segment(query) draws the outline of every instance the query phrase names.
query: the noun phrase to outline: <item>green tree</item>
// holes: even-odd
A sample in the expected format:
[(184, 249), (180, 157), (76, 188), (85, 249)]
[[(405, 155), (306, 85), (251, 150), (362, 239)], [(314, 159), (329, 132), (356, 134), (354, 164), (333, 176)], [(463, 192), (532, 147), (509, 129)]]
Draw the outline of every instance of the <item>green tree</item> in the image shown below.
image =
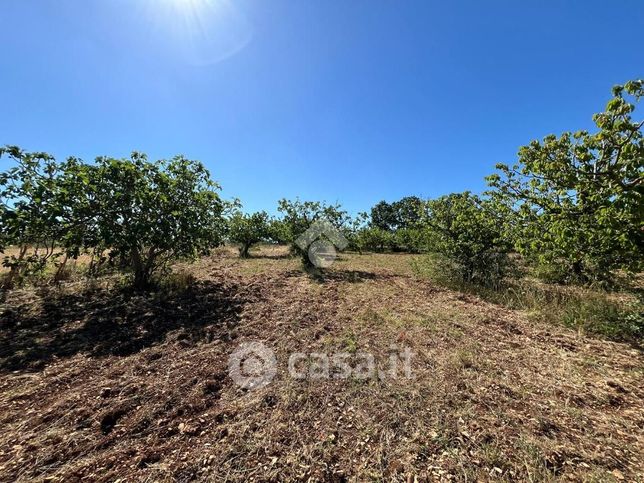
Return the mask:
[(166, 161), (149, 162), (144, 154), (133, 153), (130, 159), (98, 158), (92, 188), (97, 201), (97, 227), (100, 241), (117, 257), (134, 271), (134, 287), (143, 288), (149, 285), (153, 274), (166, 268), (171, 261), (181, 258), (190, 258), (203, 253), (220, 243), (224, 230), (225, 221), (222, 214), (226, 206), (217, 193), (219, 186), (211, 180), (208, 171), (201, 163), (178, 156)]
[(361, 246), (366, 250), (380, 252), (384, 252), (391, 249), (394, 244), (394, 234), (381, 228), (373, 226), (369, 226), (360, 231), (359, 237)]
[(16, 146), (6, 146), (0, 149), (0, 158), (7, 156), (14, 166), (0, 174), (0, 251), (4, 252), (5, 248), (10, 245), (16, 246), (19, 253), (4, 257), (3, 265), (11, 268), (3, 283), (4, 288), (11, 288), (17, 279), (30, 273), (41, 271), (49, 259), (55, 255), (56, 242), (61, 238), (64, 228), (61, 222), (61, 207), (59, 201), (59, 185), (60, 169), (53, 156), (42, 152), (28, 153)]
[(63, 251), (64, 256), (58, 264), (58, 269), (55, 276), (57, 279), (64, 271), (68, 258), (75, 259), (82, 253), (90, 251), (94, 254), (103, 252), (106, 247), (100, 236), (98, 225), (100, 210), (96, 184), (97, 169), (96, 165), (84, 163), (81, 159), (70, 157), (59, 165), (60, 175), (57, 180), (57, 204), (59, 208), (59, 214), (60, 232), (57, 239), (57, 243)]
[(268, 222), (268, 231), (267, 238), (272, 241), (279, 244), (284, 245), (288, 245), (290, 238), (290, 230), (286, 223), (282, 220), (277, 218), (270, 218)]
[(248, 215), (237, 211), (230, 219), (228, 223), (228, 238), (232, 241), (240, 244), (239, 251), (242, 258), (249, 258), (249, 251), (252, 245), (265, 240), (269, 238), (270, 234), (269, 229), (269, 218), (267, 213), (263, 211)]
[(642, 271), (644, 248), (644, 143), (641, 130), (644, 121), (633, 120), (632, 114), (638, 101), (644, 93), (644, 82), (638, 79), (613, 88), (613, 97), (608, 103), (604, 112), (594, 115), (597, 132), (579, 131), (575, 133), (566, 132), (559, 136), (549, 135), (541, 141), (534, 141), (520, 149), (518, 163), (511, 167), (503, 164), (496, 165), (499, 172), (486, 178), (493, 189), (492, 195), (515, 211), (511, 219), (517, 248), (523, 255), (536, 262), (556, 265), (575, 279), (585, 282), (610, 279), (614, 269)]
[[(421, 219), (423, 207), (423, 200), (415, 196), (408, 196), (392, 203), (381, 201), (371, 208), (371, 228), (375, 229), (365, 234), (365, 240), (369, 240), (370, 249), (382, 252), (384, 246), (397, 251), (403, 250), (417, 252), (421, 250), (422, 231), (418, 229), (418, 224)], [(392, 236), (386, 236), (381, 232), (387, 232)]]
[[(420, 253), (426, 251), (429, 245), (429, 241), (427, 235), (427, 231), (418, 226), (414, 228), (400, 228), (393, 234), (393, 243), (398, 251), (399, 250), (411, 253)], [(418, 225), (420, 221), (416, 221), (415, 224)]]
[(451, 264), (451, 268), (461, 282), (485, 285), (495, 285), (504, 277), (509, 261), (507, 255), (510, 247), (503, 233), (502, 225), (499, 221), (492, 201), (482, 199), (468, 192), (445, 195), (435, 200), (427, 200), (422, 221), (426, 228), (431, 250), (445, 257)]
[(407, 196), (393, 203), (392, 206), (395, 216), (394, 230), (398, 230), (415, 228), (421, 218), (423, 206), (423, 200), (415, 196)]
[(349, 219), (344, 228), (344, 235), (348, 242), (348, 249), (357, 251), (361, 254), (366, 247), (364, 245), (364, 239), (361, 235), (365, 229), (368, 229), (369, 215), (364, 212), (360, 212), (354, 217)]
[(308, 247), (302, 247), (296, 243), (296, 240), (310, 228), (312, 224), (318, 221), (327, 221), (341, 233), (344, 233), (345, 228), (349, 220), (349, 217), (346, 211), (342, 210), (339, 204), (330, 205), (323, 202), (311, 201), (301, 201), (297, 199), (294, 201), (283, 199), (278, 202), (278, 211), (282, 214), (281, 223), (282, 232), (281, 235), (290, 245), (292, 252), (300, 257), (305, 268), (308, 269), (313, 269), (313, 264), (309, 257), (308, 251)]
[(417, 224), (420, 219), (423, 205), (423, 201), (419, 198), (415, 196), (408, 196), (401, 199), (390, 204), (385, 201), (382, 201), (373, 206), (371, 210), (371, 226), (390, 232), (400, 229), (405, 229), (412, 228)]
[(397, 224), (397, 219), (394, 207), (390, 204), (383, 200), (372, 207), (370, 215), (371, 219), (371, 226), (386, 231), (393, 231)]

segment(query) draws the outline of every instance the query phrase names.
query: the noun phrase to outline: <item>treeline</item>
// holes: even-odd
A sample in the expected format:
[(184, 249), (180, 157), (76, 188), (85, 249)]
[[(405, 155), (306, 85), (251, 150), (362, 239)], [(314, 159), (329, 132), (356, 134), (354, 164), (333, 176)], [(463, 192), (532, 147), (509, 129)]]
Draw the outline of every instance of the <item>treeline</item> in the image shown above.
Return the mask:
[(0, 158), (11, 161), (11, 166), (0, 174), (0, 249), (5, 255), (3, 264), (9, 268), (3, 283), (5, 289), (54, 265), (55, 277), (64, 272), (68, 261), (88, 253), (90, 274), (112, 267), (130, 272), (135, 287), (146, 287), (175, 260), (196, 257), (227, 241), (239, 244), (241, 257), (249, 256), (252, 245), (263, 241), (289, 244), (305, 265), (311, 264), (305, 251), (294, 241), (316, 221), (323, 219), (333, 224), (348, 240), (350, 249), (357, 251), (401, 251), (438, 254), (446, 269), (465, 282), (486, 285), (499, 282), (513, 266), (516, 252), (539, 274), (553, 281), (587, 283), (598, 281), (609, 284), (616, 272), (633, 273), (642, 271), (644, 247), (644, 157), (643, 122), (632, 119), (634, 110), (644, 91), (644, 82), (638, 79), (616, 87), (606, 109), (593, 117), (598, 130), (552, 135), (521, 148), (515, 166), (497, 165), (497, 172), (487, 178), (490, 188), (485, 194), (457, 193), (430, 200), (411, 196), (392, 203), (381, 201), (368, 212), (352, 217), (339, 205), (297, 200), (280, 200), (277, 218), (264, 213), (243, 214), (239, 202), (222, 200), (218, 186), (201, 163), (178, 156), (170, 160), (150, 161), (143, 154), (133, 153), (130, 159), (98, 158), (92, 164), (73, 157), (60, 163), (47, 153), (30, 153), (12, 145), (0, 149)]
[(150, 162), (144, 154), (133, 153), (130, 159), (97, 158), (94, 164), (86, 163), (75, 157), (59, 163), (47, 153), (27, 153), (13, 145), (0, 149), (0, 155), (10, 158), (15, 166), (0, 174), (0, 250), (5, 251), (8, 246), (17, 247), (17, 253), (6, 254), (3, 264), (10, 269), (4, 280), (4, 287), (8, 288), (28, 276), (42, 272), (50, 262), (56, 265), (58, 275), (63, 272), (68, 261), (86, 253), (92, 256), (88, 272), (97, 273), (108, 265), (131, 271), (135, 287), (149, 286), (153, 274), (166, 269), (171, 261), (206, 253), (212, 247), (222, 242), (225, 229), (225, 212), (231, 206), (220, 198), (217, 185), (202, 164), (179, 156), (169, 160)]
[[(353, 219), (338, 206), (329, 206), (322, 203), (281, 201), (279, 209), (283, 217), (270, 221), (265, 213), (260, 215), (266, 222), (265, 238), (289, 243), (314, 220), (327, 217), (344, 234), (352, 250), (427, 252), (441, 255), (444, 268), (469, 283), (496, 284), (514, 266), (512, 253), (519, 253), (537, 275), (549, 281), (583, 283), (611, 283), (616, 273), (642, 272), (644, 257), (644, 141), (642, 135), (643, 121), (633, 119), (633, 112), (644, 91), (644, 81), (636, 80), (613, 88), (613, 97), (602, 112), (592, 117), (598, 129), (592, 133), (586, 131), (566, 132), (559, 136), (551, 135), (520, 148), (517, 163), (512, 166), (497, 164), (497, 172), (487, 178), (490, 189), (481, 196), (468, 192), (452, 194), (427, 201), (411, 195), (393, 203), (381, 202)], [(233, 240), (243, 243), (245, 237), (233, 235)]]

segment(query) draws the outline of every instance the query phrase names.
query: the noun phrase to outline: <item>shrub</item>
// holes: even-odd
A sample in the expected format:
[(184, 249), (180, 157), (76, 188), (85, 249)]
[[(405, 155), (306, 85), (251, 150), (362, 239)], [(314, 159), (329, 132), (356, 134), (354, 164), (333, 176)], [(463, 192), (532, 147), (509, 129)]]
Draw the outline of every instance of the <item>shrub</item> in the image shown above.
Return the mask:
[(506, 278), (502, 283), (492, 287), (463, 282), (453, 261), (439, 254), (430, 254), (416, 259), (412, 263), (412, 269), (417, 276), (425, 277), (442, 286), (480, 297), (489, 302), (499, 304), (515, 310), (525, 311), (531, 317), (548, 323), (564, 325), (589, 334), (593, 334), (620, 341), (628, 341), (640, 344), (644, 337), (644, 301), (628, 293), (617, 295), (606, 292), (587, 288), (544, 284), (533, 280)]
[(562, 308), (561, 320), (565, 325), (591, 333), (597, 333), (616, 340), (623, 339), (642, 340), (644, 336), (644, 308), (641, 303), (619, 303), (608, 298), (605, 294), (597, 293), (586, 293), (583, 297), (579, 296), (570, 299)]
[(504, 236), (502, 225), (499, 221), (491, 203), (467, 192), (456, 194), (452, 194), (433, 200), (427, 201), (423, 222), (426, 226), (429, 245), (432, 251), (441, 255), (445, 260), (444, 269), (452, 272), (449, 276), (459, 280), (464, 283), (471, 283), (488, 286), (498, 285), (512, 265), (508, 255), (509, 245)]
[(430, 279), (439, 285), (455, 290), (461, 290), (465, 289), (464, 282), (461, 272), (455, 261), (439, 253), (431, 252), (421, 257), (416, 257), (411, 261), (412, 269), (417, 275)]
[(559, 263), (553, 263), (543, 260), (539, 261), (533, 262), (532, 268), (532, 272), (536, 278), (547, 283), (561, 284), (570, 280), (570, 273), (565, 268), (565, 264)]

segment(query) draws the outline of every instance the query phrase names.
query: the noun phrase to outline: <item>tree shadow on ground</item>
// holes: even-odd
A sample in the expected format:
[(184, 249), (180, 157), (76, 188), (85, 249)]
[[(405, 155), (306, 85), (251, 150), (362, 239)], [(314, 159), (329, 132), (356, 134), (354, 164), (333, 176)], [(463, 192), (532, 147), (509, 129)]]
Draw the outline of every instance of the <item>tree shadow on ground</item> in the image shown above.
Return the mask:
[(185, 288), (144, 293), (137, 293), (128, 288), (87, 289), (79, 293), (64, 293), (55, 290), (47, 291), (41, 295), (41, 309), (35, 313), (29, 313), (33, 300), (21, 305), (7, 307), (0, 315), (0, 371), (38, 371), (54, 359), (70, 357), (82, 352), (93, 357), (130, 355), (164, 340), (169, 332), (177, 331), (176, 338), (191, 343), (198, 341), (230, 338), (231, 329), (236, 325), (245, 302), (237, 287), (208, 281), (192, 282)]

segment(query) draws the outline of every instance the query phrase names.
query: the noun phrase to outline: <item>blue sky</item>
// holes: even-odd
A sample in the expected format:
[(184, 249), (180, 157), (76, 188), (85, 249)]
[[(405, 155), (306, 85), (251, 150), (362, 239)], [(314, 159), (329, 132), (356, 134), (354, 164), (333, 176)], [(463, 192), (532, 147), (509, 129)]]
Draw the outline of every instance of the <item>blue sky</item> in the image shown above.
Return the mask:
[(479, 192), (485, 188), (484, 178), (497, 162), (513, 163), (519, 146), (547, 134), (592, 127), (591, 115), (604, 107), (612, 85), (644, 75), (644, 1), (558, 1), (259, 0), (0, 0), (0, 42), (3, 58), (0, 80), (0, 144), (17, 144), (29, 150), (45, 150), (61, 158), (74, 154), (90, 161), (98, 155), (127, 156), (132, 149), (146, 152), (155, 159), (181, 153), (205, 163), (228, 197), (239, 197), (247, 210), (273, 210), (281, 197), (342, 202), (351, 212), (365, 210), (381, 199), (392, 201), (409, 194), (430, 197), (467, 189)]

